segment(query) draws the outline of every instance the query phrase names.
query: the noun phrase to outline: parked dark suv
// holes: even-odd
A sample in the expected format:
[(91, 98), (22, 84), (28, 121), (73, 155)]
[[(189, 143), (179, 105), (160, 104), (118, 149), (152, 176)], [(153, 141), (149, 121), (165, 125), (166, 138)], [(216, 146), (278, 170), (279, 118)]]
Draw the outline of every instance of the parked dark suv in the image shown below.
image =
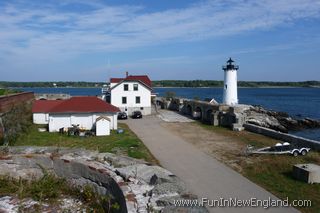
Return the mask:
[(143, 118), (142, 117), (142, 113), (139, 111), (134, 111), (132, 114), (132, 118), (135, 119)]
[(119, 112), (118, 115), (118, 119), (121, 120), (127, 119), (127, 115), (126, 112)]

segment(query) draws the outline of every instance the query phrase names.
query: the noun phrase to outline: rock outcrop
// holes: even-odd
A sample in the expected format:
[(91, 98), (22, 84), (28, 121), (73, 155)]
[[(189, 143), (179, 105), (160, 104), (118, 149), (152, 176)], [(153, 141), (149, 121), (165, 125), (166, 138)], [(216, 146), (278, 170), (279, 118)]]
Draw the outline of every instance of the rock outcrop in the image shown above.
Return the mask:
[(250, 124), (258, 125), (259, 126), (269, 128), (278, 131), (286, 133), (291, 130), (299, 130), (309, 128), (320, 128), (320, 121), (308, 118), (300, 119), (296, 119), (288, 115), (287, 113), (283, 112), (278, 112), (270, 110), (265, 109), (259, 106), (251, 106), (250, 108), (245, 110), (244, 113), (246, 118), (246, 122)]
[[(0, 158), (0, 175), (14, 178), (33, 179), (42, 177), (45, 170), (67, 179), (71, 183), (80, 186), (87, 184), (92, 185), (99, 194), (111, 194), (122, 207), (119, 212), (161, 212), (172, 212), (175, 200), (196, 199), (197, 197), (188, 192), (185, 185), (180, 179), (170, 172), (156, 165), (150, 165), (143, 161), (116, 155), (109, 153), (101, 153), (79, 149), (73, 149), (50, 147), (10, 147)], [(183, 207), (185, 212), (194, 212), (193, 208)], [(199, 207), (197, 212), (208, 212), (204, 207)], [(125, 199), (125, 203), (121, 202)], [(11, 208), (15, 209), (15, 205)]]

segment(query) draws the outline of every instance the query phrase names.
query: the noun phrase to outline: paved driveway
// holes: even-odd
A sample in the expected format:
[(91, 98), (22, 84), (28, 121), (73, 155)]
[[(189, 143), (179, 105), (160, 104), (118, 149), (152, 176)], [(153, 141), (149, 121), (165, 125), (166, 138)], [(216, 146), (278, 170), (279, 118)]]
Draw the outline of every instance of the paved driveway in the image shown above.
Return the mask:
[[(155, 116), (146, 116), (142, 119), (134, 120), (130, 119), (125, 121), (144, 143), (158, 160), (163, 167), (169, 170), (182, 179), (187, 185), (191, 192), (195, 194), (200, 198), (206, 198), (210, 200), (222, 198), (229, 198), (248, 199), (252, 198), (263, 199), (277, 199), (275, 196), (258, 186), (223, 164), (202, 152), (191, 144), (185, 141), (181, 138), (175, 135), (160, 125), (162, 120)], [(292, 208), (269, 208), (268, 210), (262, 208), (207, 208), (211, 212), (233, 212), (242, 213), (277, 212), (281, 213), (292, 212), (299, 212)]]

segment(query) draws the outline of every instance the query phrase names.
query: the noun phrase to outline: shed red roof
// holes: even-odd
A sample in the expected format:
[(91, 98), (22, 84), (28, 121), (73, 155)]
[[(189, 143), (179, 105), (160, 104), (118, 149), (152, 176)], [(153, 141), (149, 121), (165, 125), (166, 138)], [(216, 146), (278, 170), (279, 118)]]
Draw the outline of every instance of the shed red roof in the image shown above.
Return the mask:
[(64, 101), (62, 100), (35, 100), (32, 107), (32, 112), (35, 113), (45, 113), (49, 112), (52, 108), (62, 103)]
[[(39, 112), (58, 113), (80, 113), (101, 112), (120, 112), (119, 108), (112, 105), (96, 97), (72, 97), (72, 98), (65, 100), (59, 101), (61, 102), (57, 104), (52, 102), (53, 103), (45, 103), (49, 106), (46, 111), (36, 111), (37, 107), (34, 106), (36, 106), (39, 101), (35, 101), (33, 108), (33, 113), (35, 108), (35, 111)], [(40, 100), (43, 102), (47, 102), (47, 100)]]
[(122, 81), (140, 81), (146, 85), (151, 88), (152, 86), (152, 85), (151, 81), (147, 75), (129, 75), (128, 77), (124, 78), (112, 78), (110, 79), (110, 83), (118, 83)]

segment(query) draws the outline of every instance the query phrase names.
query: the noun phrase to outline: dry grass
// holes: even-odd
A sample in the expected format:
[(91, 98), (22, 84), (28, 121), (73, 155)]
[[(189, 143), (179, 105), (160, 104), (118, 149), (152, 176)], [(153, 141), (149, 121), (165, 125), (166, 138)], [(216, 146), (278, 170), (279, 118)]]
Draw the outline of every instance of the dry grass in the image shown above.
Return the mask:
[[(288, 197), (290, 201), (297, 200), (312, 200), (312, 207), (298, 208), (300, 211), (307, 213), (318, 213), (320, 208), (320, 184), (308, 184), (294, 179), (292, 175), (292, 169), (293, 165), (303, 163), (311, 163), (320, 164), (320, 153), (313, 151), (306, 156), (294, 157), (290, 155), (255, 155), (247, 157), (243, 157), (241, 154), (237, 157), (235, 156), (231, 157), (237, 162), (237, 166), (241, 168), (241, 173), (249, 179), (266, 189), (280, 198), (285, 199)], [(253, 145), (257, 147), (271, 146), (280, 141), (246, 131), (239, 132), (235, 132), (225, 128), (208, 126), (203, 126), (204, 128), (227, 137), (231, 137), (238, 141), (240, 144), (249, 145)], [(234, 165), (230, 166), (234, 168)]]

